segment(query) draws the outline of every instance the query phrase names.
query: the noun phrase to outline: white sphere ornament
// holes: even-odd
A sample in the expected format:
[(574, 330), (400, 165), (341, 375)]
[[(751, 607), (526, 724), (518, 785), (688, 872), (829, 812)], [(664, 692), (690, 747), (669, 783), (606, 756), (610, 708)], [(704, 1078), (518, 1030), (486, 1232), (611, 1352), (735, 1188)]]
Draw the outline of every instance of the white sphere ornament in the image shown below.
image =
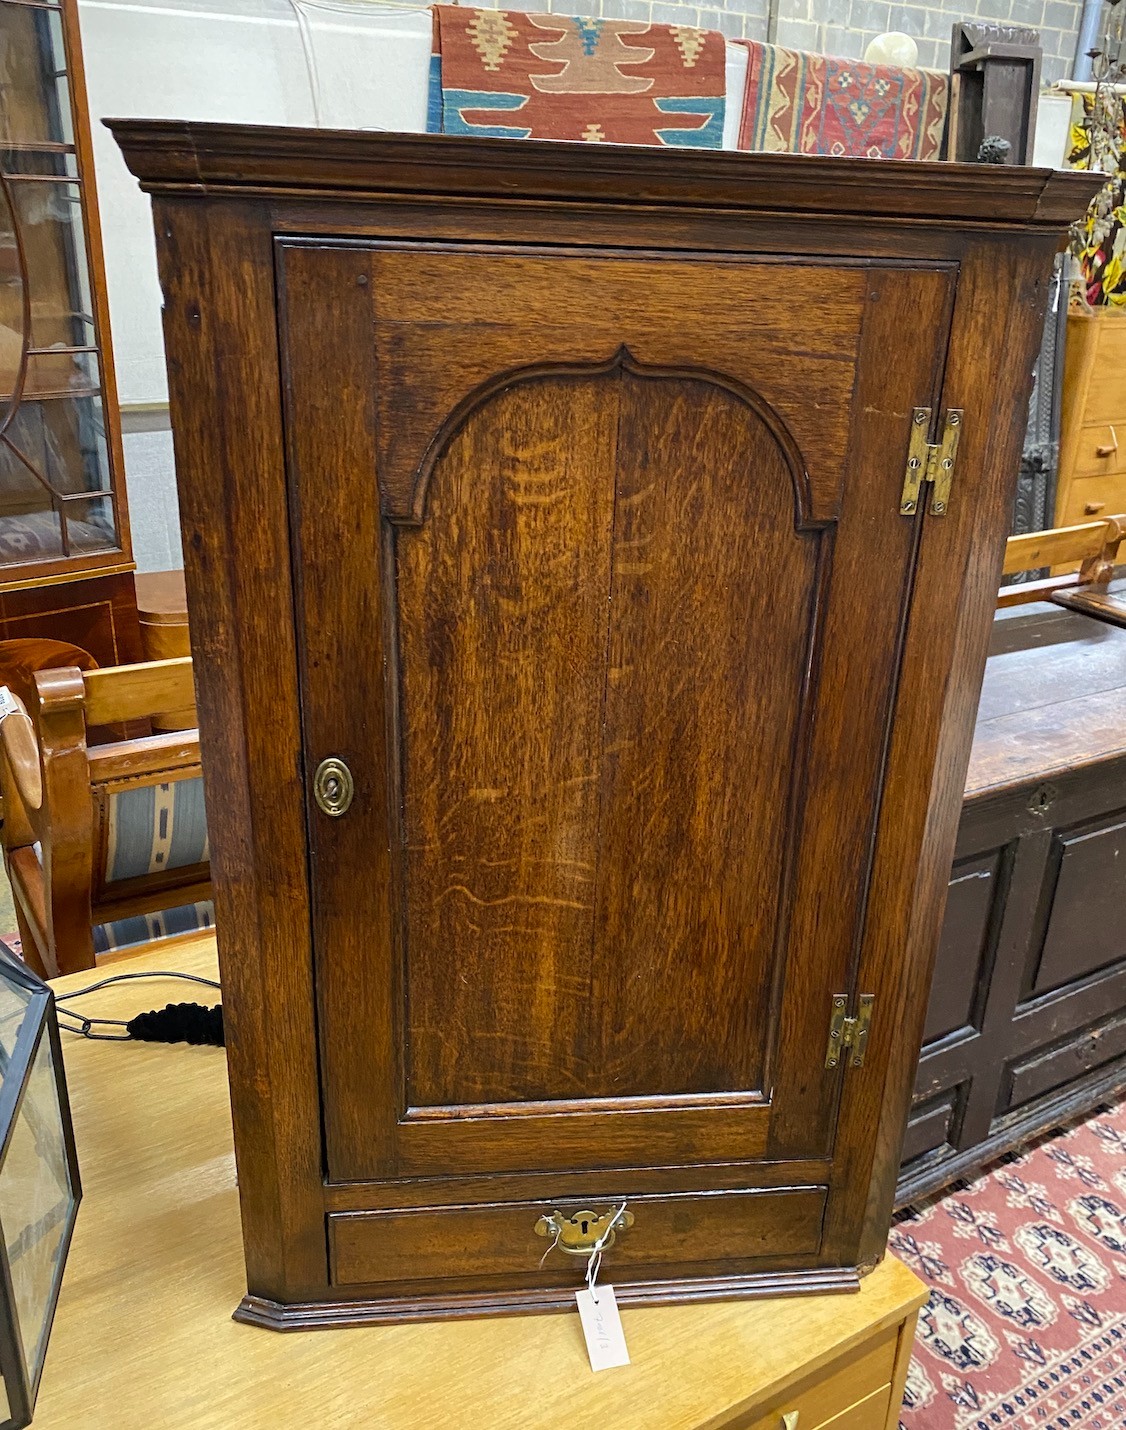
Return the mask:
[(884, 33), (873, 38), (866, 48), (864, 58), (868, 63), (900, 67), (914, 67), (918, 60), (918, 47), (916, 41), (904, 32), (893, 31)]

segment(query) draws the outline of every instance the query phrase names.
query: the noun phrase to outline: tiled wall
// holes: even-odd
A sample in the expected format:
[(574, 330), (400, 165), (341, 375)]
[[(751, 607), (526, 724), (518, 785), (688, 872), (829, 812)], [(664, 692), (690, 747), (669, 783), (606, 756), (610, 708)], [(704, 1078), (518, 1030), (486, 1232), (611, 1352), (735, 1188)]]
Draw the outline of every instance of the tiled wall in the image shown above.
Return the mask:
[[(1080, 0), (942, 0), (930, 4), (891, 3), (887, 0), (778, 0), (776, 36), (778, 43), (800, 49), (855, 58), (861, 57), (871, 37), (891, 29), (912, 34), (918, 42), (921, 65), (944, 69), (948, 66), (952, 26), (957, 20), (974, 19), (1039, 28), (1044, 52), (1043, 78), (1046, 84), (1069, 75), (1082, 5)], [(485, 0), (498, 7), (695, 25), (718, 30), (732, 38), (766, 39), (768, 0), (728, 0), (722, 8), (675, 3), (670, 0)]]

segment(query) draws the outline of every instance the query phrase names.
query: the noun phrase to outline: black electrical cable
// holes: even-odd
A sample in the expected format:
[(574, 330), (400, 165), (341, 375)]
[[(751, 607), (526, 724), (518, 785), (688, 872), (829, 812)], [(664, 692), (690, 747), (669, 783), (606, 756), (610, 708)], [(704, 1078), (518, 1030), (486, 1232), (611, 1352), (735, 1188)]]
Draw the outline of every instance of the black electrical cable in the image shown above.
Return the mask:
[[(56, 996), (56, 1004), (60, 1029), (91, 1040), (110, 1041), (147, 1041), (199, 1045), (224, 1046), (222, 1004), (206, 1007), (197, 1003), (168, 1004), (162, 1009), (143, 1012), (128, 1020), (89, 1017), (65, 1005), (70, 1001), (118, 982), (145, 979), (177, 979), (219, 990), (220, 983), (197, 975), (171, 971), (127, 972), (106, 977), (84, 988)], [(98, 1032), (96, 1028), (124, 1030), (117, 1032)]]

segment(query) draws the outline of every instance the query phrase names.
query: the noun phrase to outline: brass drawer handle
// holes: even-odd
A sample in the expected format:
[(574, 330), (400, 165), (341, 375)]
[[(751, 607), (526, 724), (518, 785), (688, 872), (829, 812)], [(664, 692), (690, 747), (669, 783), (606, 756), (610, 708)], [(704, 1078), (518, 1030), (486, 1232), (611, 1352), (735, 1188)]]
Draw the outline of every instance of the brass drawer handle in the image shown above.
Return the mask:
[(313, 791), (316, 802), (321, 811), (331, 817), (340, 817), (346, 813), (352, 802), (354, 791), (354, 781), (348, 766), (337, 757), (330, 757), (321, 761), (314, 775)]
[(587, 1210), (580, 1210), (568, 1216), (557, 1210), (538, 1218), (534, 1228), (536, 1235), (554, 1238), (553, 1246), (567, 1254), (578, 1257), (588, 1257), (597, 1249), (606, 1250), (614, 1244), (618, 1230), (626, 1230), (635, 1223), (633, 1213), (623, 1207), (617, 1210), (612, 1209), (600, 1214)]

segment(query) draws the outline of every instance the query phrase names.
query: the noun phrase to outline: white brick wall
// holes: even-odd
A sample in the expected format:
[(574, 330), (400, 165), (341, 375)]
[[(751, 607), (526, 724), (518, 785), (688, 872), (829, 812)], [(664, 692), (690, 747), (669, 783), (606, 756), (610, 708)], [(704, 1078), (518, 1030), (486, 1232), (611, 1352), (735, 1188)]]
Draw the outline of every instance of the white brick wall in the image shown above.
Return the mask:
[(952, 25), (966, 18), (1028, 26), (1039, 29), (1044, 52), (1043, 79), (1046, 84), (1067, 76), (1073, 59), (1082, 0), (976, 0), (976, 5), (944, 0), (929, 4), (881, 0), (779, 0), (778, 43), (859, 58), (872, 37), (888, 29), (904, 31), (917, 40), (921, 65), (945, 69), (949, 61)]
[[(899, 0), (778, 0), (777, 42), (786, 46), (855, 58), (861, 57), (871, 37), (890, 29), (906, 32), (918, 41), (921, 65), (943, 69), (948, 66), (952, 25), (965, 18), (1033, 26), (1040, 30), (1044, 54), (1043, 76), (1045, 84), (1066, 77), (1071, 70), (1082, 0), (941, 0), (928, 4)], [(699, 25), (718, 30), (732, 38), (766, 39), (767, 0), (709, 0), (705, 8), (674, 0), (483, 0), (495, 7)]]

